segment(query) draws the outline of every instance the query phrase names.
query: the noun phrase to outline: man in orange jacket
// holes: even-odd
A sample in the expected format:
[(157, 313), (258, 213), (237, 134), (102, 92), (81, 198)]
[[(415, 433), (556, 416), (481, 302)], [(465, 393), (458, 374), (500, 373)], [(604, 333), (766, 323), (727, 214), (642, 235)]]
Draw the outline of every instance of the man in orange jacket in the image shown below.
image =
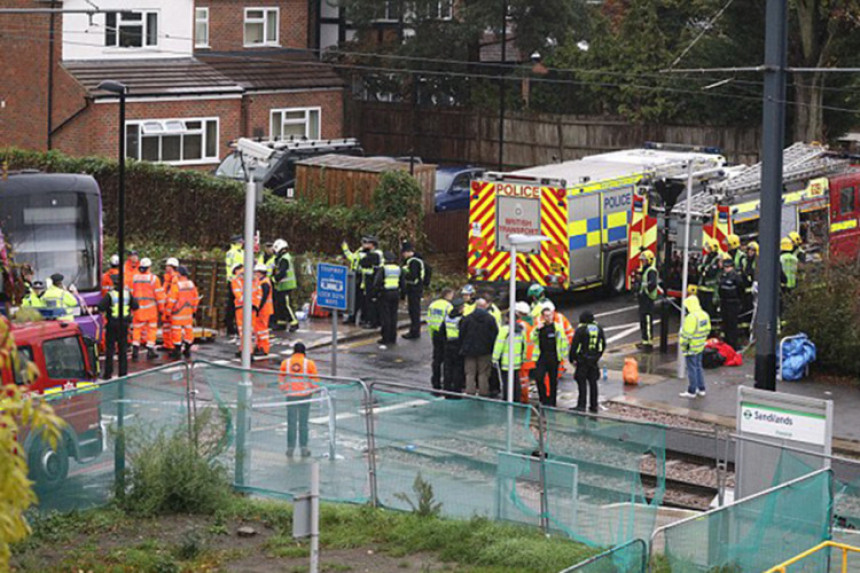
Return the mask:
[[(243, 330), (243, 303), (244, 281), (244, 264), (238, 264), (233, 267), (233, 278), (231, 281), (231, 288), (234, 298), (235, 318), (237, 327), (239, 334), (239, 348), (236, 354), (237, 357), (241, 357), (244, 333)], [(258, 279), (254, 278), (252, 285), (252, 309), (258, 309), (261, 301), (262, 293)], [(254, 316), (252, 316), (252, 331), (249, 335), (253, 335)], [(256, 317), (256, 311), (252, 311)]]
[(124, 280), (127, 288), (132, 288), (133, 280), (134, 277), (138, 272), (140, 260), (137, 251), (132, 250), (127, 252), (127, 258), (124, 264)]
[[(119, 256), (115, 254), (110, 257), (110, 269), (103, 273), (101, 280), (101, 292), (102, 296), (106, 295), (114, 286), (113, 277), (119, 274)], [(126, 281), (128, 281), (128, 277), (126, 277)]]
[(152, 359), (158, 357), (155, 350), (159, 315), (163, 313), (165, 298), (161, 283), (158, 277), (150, 272), (151, 262), (149, 258), (143, 258), (140, 262), (138, 270), (132, 280), (132, 296), (138, 301), (139, 307), (133, 314), (132, 335), (132, 360), (138, 359), (142, 336), (145, 330), (147, 353), (147, 359)]
[[(162, 343), (164, 350), (173, 353), (174, 347), (174, 337), (172, 329), (172, 314), (168, 306), (161, 316), (162, 330)], [(178, 259), (171, 257), (165, 261), (165, 267), (162, 282), (162, 287), (166, 296), (169, 296), (175, 281), (178, 277), (177, 269), (179, 265)]]
[(273, 291), (271, 282), (268, 276), (268, 267), (262, 263), (258, 263), (255, 267), (255, 278), (259, 285), (260, 291), (260, 302), (257, 304), (254, 319), (254, 332), (256, 340), (256, 347), (253, 354), (260, 356), (265, 356), (269, 354), (270, 350), (270, 344), (269, 321), (274, 311), (273, 302)]
[(188, 269), (183, 266), (178, 266), (177, 274), (171, 285), (171, 289), (168, 296), (167, 313), (171, 316), (173, 349), (171, 355), (172, 359), (178, 360), (181, 352), (186, 358), (190, 358), (191, 347), (194, 341), (193, 325), (194, 315), (198, 307), (200, 298), (196, 287), (189, 277)]
[(309, 457), (311, 453), (308, 447), (309, 439), (309, 420), (310, 404), (309, 399), (317, 387), (318, 377), (317, 368), (314, 361), (307, 358), (305, 345), (301, 342), (296, 342), (293, 348), (293, 355), (288, 359), (283, 361), (280, 368), (279, 385), (280, 389), (286, 393), (287, 405), (287, 446), (286, 455), (292, 457), (295, 448), (297, 431), (302, 457)]

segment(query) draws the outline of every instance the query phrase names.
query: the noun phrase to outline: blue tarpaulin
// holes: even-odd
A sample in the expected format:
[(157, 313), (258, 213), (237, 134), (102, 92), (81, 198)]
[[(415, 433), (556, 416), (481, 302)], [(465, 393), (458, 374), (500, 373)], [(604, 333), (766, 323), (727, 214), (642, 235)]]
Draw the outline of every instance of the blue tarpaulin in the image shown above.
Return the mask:
[(816, 359), (816, 346), (805, 333), (800, 333), (799, 335), (792, 337), (781, 345), (782, 357), (781, 355), (782, 380), (795, 381), (802, 379), (805, 373), (807, 365)]

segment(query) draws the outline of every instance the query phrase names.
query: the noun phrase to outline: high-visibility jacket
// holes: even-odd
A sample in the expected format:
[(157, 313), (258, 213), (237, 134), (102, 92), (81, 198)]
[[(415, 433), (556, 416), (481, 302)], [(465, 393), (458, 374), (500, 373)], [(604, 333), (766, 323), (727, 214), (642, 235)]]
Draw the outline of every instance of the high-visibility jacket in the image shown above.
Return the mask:
[(111, 299), (111, 318), (116, 319), (121, 318), (125, 320), (131, 315), (131, 297), (133, 296), (130, 289), (124, 287), (122, 311), (120, 314), (119, 299), (119, 292), (114, 286), (108, 291)]
[(239, 264), (244, 264), (244, 249), (242, 245), (238, 243), (230, 245), (230, 248), (225, 255), (225, 259), (226, 275), (228, 278), (232, 276), (233, 268)]
[[(273, 290), (271, 282), (268, 277), (265, 277), (257, 282), (259, 282), (261, 300), (259, 304), (259, 313), (261, 317), (266, 319), (274, 313), (273, 302)], [(267, 295), (264, 301), (262, 300), (265, 293)], [(269, 292), (264, 293), (264, 289)]]
[(280, 369), (279, 382), (280, 389), (289, 395), (298, 397), (311, 395), (317, 386), (315, 383), (319, 381), (317, 376), (318, 372), (314, 361), (308, 358), (303, 354), (297, 353), (282, 362)]
[(543, 306), (547, 299), (543, 298), (543, 299), (533, 301), (530, 305), (530, 316), (532, 319), (532, 323), (536, 322), (537, 318), (542, 314)]
[[(492, 361), (499, 364), (503, 370), (508, 370), (510, 357), (509, 343), (509, 326), (505, 325), (500, 328), (495, 341)], [(525, 329), (519, 324), (517, 324), (514, 333), (514, 356), (513, 369), (519, 369), (525, 361), (526, 355), (526, 346)]]
[(275, 279), (275, 290), (280, 292), (293, 290), (297, 288), (297, 282), (295, 268), (291, 254), (287, 252), (281, 252), (276, 257), (273, 276)]
[(267, 269), (267, 277), (271, 278), (273, 276), (275, 268), (276, 268), (277, 256), (275, 253), (269, 254), (263, 252), (258, 255), (257, 259), (257, 263), (265, 265)]
[(464, 317), (469, 315), (476, 310), (476, 303), (474, 302), (464, 303), (463, 313), (462, 313)]
[(135, 263), (130, 260), (126, 260), (124, 264), (124, 282), (126, 287), (132, 288), (134, 276), (138, 273), (139, 267), (139, 262)]
[(520, 319), (517, 323), (523, 325), (526, 343), (526, 348), (523, 366), (523, 369), (530, 370), (535, 368), (540, 355), (539, 345), (536, 344), (532, 336), (534, 328), (534, 325)]
[(780, 257), (781, 273), (782, 271), (781, 280), (782, 286), (788, 289), (794, 289), (797, 285), (797, 273), (799, 261), (797, 255), (792, 252), (784, 252)]
[(44, 308), (45, 304), (40, 295), (30, 286), (28, 292), (22, 300), (21, 305), (22, 308)]
[[(656, 300), (658, 296), (658, 290), (657, 286), (658, 282), (657, 269), (653, 263), (642, 269), (640, 276), (639, 294), (645, 295), (652, 300)], [(651, 275), (653, 272), (653, 281)], [(648, 285), (653, 285), (653, 289), (652, 287)]]
[(458, 341), (460, 337), (460, 323), (463, 317), (463, 315), (452, 316), (449, 312), (445, 317), (444, 322), (444, 330), (447, 341), (451, 342)]
[[(405, 277), (405, 284), (412, 286), (423, 285), (425, 277), (425, 262), (419, 257), (413, 256), (406, 261), (402, 268)], [(417, 276), (413, 276), (410, 270), (413, 262), (417, 262), (419, 271), (418, 270)]]
[(554, 315), (554, 322), (559, 325), (560, 325), (564, 333), (568, 343), (568, 345), (572, 342), (575, 330), (569, 320), (560, 312), (556, 312)]
[(702, 309), (697, 296), (690, 296), (685, 299), (684, 304), (688, 313), (685, 317), (684, 323), (680, 335), (680, 343), (682, 351), (685, 356), (698, 354), (703, 352), (711, 329), (710, 316)]
[(139, 307), (135, 314), (135, 319), (139, 321), (154, 321), (158, 319), (158, 315), (163, 312), (165, 301), (165, 295), (162, 287), (161, 282), (157, 276), (148, 271), (144, 273), (140, 272), (135, 274), (132, 283), (132, 294), (138, 302)]
[(713, 292), (716, 288), (719, 282), (719, 278), (721, 267), (719, 253), (709, 252), (704, 257), (698, 268), (699, 276), (699, 290)]
[(439, 331), (448, 313), (453, 307), (452, 303), (444, 298), (440, 298), (431, 303), (428, 308), (427, 317), (428, 330), (432, 335)]
[(168, 312), (173, 316), (173, 323), (179, 326), (186, 324), (191, 324), (194, 315), (198, 307), (200, 299), (198, 291), (195, 284), (189, 279), (181, 276), (172, 283), (168, 299)]
[(400, 288), (402, 273), (401, 267), (395, 264), (386, 264), (382, 266), (383, 274), (383, 290), (390, 291), (397, 290)]
[[(241, 274), (232, 279), (231, 286), (234, 298), (234, 306), (237, 312), (241, 312), (243, 308), (244, 277)], [(259, 280), (255, 278), (252, 282), (252, 288), (251, 292), (252, 296), (252, 307), (259, 307), (262, 296), (262, 291)]]
[(498, 327), (500, 328), (502, 327), (503, 319), (502, 314), (499, 308), (495, 304), (491, 304), (488, 309), (488, 311), (493, 317), (496, 321)]
[(64, 313), (57, 317), (59, 320), (70, 321), (74, 320), (74, 314), (71, 309), (79, 306), (76, 298), (69, 292), (55, 285), (50, 285), (43, 294), (42, 298), (45, 308), (52, 309), (63, 309)]
[[(162, 283), (162, 288), (165, 295), (165, 300), (168, 297), (174, 283), (179, 277), (178, 273), (170, 269), (166, 269), (163, 276)], [(167, 313), (170, 314), (169, 310), (168, 308)]]
[(732, 251), (727, 252), (733, 260), (735, 269), (740, 273), (744, 274), (747, 267), (747, 255), (742, 251), (743, 250), (739, 248)]
[[(563, 326), (559, 321), (553, 321), (552, 326), (555, 330), (557, 362), (561, 363), (567, 356), (569, 347), (569, 342)], [(531, 332), (530, 337), (535, 346), (532, 358), (536, 364), (539, 359), (541, 351), (539, 341), (540, 328), (534, 327)]]
[(350, 250), (348, 244), (344, 241), (341, 245), (342, 251), (344, 256), (350, 264), (349, 265), (351, 271), (356, 272), (359, 270), (359, 264), (361, 257), (361, 251), (359, 250), (354, 251), (354, 252)]
[[(103, 297), (106, 294), (114, 287), (113, 278), (114, 276), (118, 276), (119, 272), (119, 268), (111, 268), (104, 273), (103, 274), (101, 280), (101, 293)], [(125, 277), (126, 282), (128, 281), (128, 277)]]

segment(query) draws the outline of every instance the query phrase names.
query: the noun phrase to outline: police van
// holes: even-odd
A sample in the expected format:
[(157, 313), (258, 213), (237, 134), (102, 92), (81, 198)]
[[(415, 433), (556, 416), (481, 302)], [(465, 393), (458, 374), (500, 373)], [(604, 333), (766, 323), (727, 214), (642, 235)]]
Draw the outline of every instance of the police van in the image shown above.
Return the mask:
[(725, 158), (717, 153), (681, 151), (642, 148), (606, 153), (566, 162), (533, 167), (508, 173), (491, 172), (471, 184), (468, 248), (468, 272), (472, 281), (493, 283), (510, 281), (510, 260), (508, 236), (512, 234), (543, 235), (550, 238), (525, 253), (518, 252), (516, 280), (522, 283), (538, 283), (552, 290), (578, 290), (603, 286), (613, 293), (625, 291), (639, 248), (656, 249), (657, 232), (656, 221), (648, 215), (648, 190), (655, 179), (677, 175), (685, 171), (687, 161), (692, 159), (695, 171), (725, 166)]

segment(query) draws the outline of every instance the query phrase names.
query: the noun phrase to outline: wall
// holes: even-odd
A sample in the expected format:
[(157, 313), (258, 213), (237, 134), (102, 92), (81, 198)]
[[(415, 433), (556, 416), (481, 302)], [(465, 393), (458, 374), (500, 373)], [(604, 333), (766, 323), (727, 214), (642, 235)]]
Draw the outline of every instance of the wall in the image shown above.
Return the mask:
[[(308, 48), (308, 0), (197, 0), (197, 7), (208, 7), (210, 24), (210, 49), (216, 51), (244, 50), (244, 8), (267, 7), (279, 7), (279, 47), (303, 49)], [(248, 49), (265, 49), (263, 46)]]
[(246, 126), (244, 135), (250, 137), (257, 136), (260, 129), (264, 138), (270, 137), (270, 110), (295, 107), (321, 107), (321, 137), (327, 139), (344, 137), (343, 93), (341, 89), (288, 93), (280, 93), (258, 94), (250, 91), (245, 97), (247, 108)]
[[(720, 147), (731, 163), (753, 163), (758, 161), (761, 130), (757, 127), (734, 127), (638, 125), (613, 117), (512, 113), (506, 115), (504, 157), (506, 168), (524, 167), (578, 158), (597, 153), (641, 146), (645, 141), (655, 141)], [(415, 114), (409, 104), (368, 102), (349, 100), (346, 131), (359, 139), (368, 154), (405, 154), (411, 149), (414, 136), (416, 154), (426, 161), (437, 163), (476, 164), (496, 168), (498, 164), (498, 114), (452, 108), (419, 108)]]
[[(137, 10), (153, 9), (159, 12), (158, 33), (158, 46), (145, 48), (121, 48), (105, 46), (105, 14), (96, 14), (91, 18), (85, 14), (63, 14), (63, 59), (72, 60), (158, 58), (192, 56), (192, 46), (194, 5), (193, 0), (136, 0), (132, 2), (125, 0), (104, 0), (97, 3), (100, 9), (127, 9), (132, 6)], [(66, 0), (63, 4), (64, 9), (92, 9), (92, 5), (84, 0)]]

